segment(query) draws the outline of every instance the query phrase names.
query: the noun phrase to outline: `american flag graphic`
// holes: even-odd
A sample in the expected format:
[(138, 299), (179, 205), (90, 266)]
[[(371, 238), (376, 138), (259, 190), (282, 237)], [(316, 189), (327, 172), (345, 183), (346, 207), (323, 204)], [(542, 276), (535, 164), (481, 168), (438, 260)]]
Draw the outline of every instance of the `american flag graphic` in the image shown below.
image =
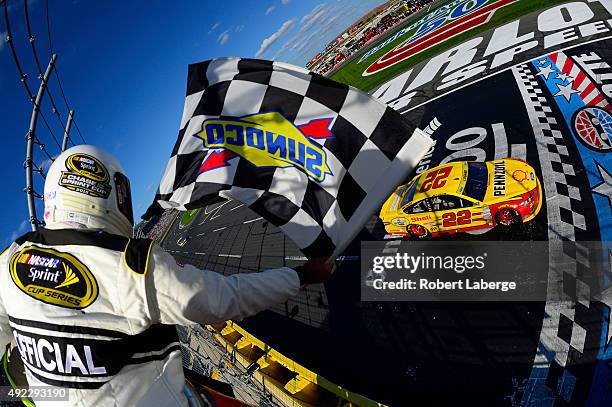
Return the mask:
[(587, 75), (573, 59), (568, 57), (565, 53), (561, 52), (549, 54), (550, 58), (556, 66), (560, 69), (562, 74), (567, 76), (572, 83), (572, 87), (577, 90), (580, 98), (584, 101), (585, 105), (599, 107), (612, 112), (612, 106), (607, 100), (604, 94), (599, 91), (597, 87)]

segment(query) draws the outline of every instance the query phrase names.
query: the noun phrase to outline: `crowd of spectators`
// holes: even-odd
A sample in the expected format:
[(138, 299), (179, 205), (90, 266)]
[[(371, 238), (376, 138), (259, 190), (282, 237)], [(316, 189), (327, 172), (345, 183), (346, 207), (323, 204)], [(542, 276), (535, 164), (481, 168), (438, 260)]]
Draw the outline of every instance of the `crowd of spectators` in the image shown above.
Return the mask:
[(169, 209), (164, 211), (161, 215), (155, 215), (148, 221), (144, 221), (135, 227), (135, 237), (140, 238), (149, 238), (158, 241), (162, 238), (172, 222), (178, 214), (176, 210), (173, 209)]
[(344, 44), (340, 44), (336, 47), (337, 51), (332, 58), (328, 57), (326, 61), (312, 69), (315, 73), (323, 74), (327, 73), (338, 66), (349, 57), (364, 48), (368, 43), (404, 21), (406, 18), (419, 11), (424, 7), (436, 0), (414, 0), (405, 3), (408, 9), (401, 12), (392, 13), (385, 16), (375, 25), (364, 30), (358, 37), (347, 40), (348, 46)]

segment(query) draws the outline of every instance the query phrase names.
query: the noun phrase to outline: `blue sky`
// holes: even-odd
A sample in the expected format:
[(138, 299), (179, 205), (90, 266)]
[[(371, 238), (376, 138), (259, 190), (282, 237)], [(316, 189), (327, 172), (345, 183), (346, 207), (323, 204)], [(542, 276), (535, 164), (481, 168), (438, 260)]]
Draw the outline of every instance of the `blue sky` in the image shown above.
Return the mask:
[[(343, 0), (321, 1), (298, 0), (216, 1), (135, 1), (49, 0), (49, 8), (53, 49), (60, 56), (57, 63), (68, 102), (76, 111), (76, 121), (87, 142), (102, 147), (119, 158), (131, 180), (135, 214), (139, 217), (150, 204), (175, 140), (182, 110), (188, 64), (221, 56), (257, 57), (303, 65), (344, 29), (383, 1), (379, 0)], [(28, 230), (23, 163), (25, 156), (25, 138), (32, 107), (20, 82), (8, 45), (4, 41), (7, 30), (0, 6), (0, 130), (3, 145), (0, 149), (3, 195), (0, 214), (0, 246), (5, 247), (13, 239)], [(37, 73), (26, 32), (22, 0), (8, 0), (13, 41), (31, 87), (38, 89)], [(50, 58), (45, 15), (45, 0), (29, 0), (31, 22), (41, 63), (46, 66)], [(41, 109), (56, 136), (61, 137), (62, 130), (46, 98)], [(59, 150), (40, 120), (37, 133), (53, 155)], [(52, 78), (50, 89), (64, 119), (68, 116), (56, 81)], [(37, 176), (36, 191), (43, 192), (42, 178)], [(45, 157), (36, 149), (36, 162), (41, 163)], [(38, 214), (42, 216), (42, 202)], [(78, 140), (77, 132), (71, 134)]]

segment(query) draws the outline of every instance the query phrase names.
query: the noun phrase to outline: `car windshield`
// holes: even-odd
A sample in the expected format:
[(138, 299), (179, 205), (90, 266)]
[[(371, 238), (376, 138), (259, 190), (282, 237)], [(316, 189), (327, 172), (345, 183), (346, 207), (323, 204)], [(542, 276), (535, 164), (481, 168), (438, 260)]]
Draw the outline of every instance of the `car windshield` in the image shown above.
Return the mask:
[(470, 162), (468, 165), (468, 175), (463, 194), (478, 201), (483, 201), (487, 190), (488, 172), (486, 164), (481, 162)]
[(418, 182), (415, 180), (409, 187), (409, 188), (401, 202), (400, 207), (401, 208), (408, 204), (413, 200)]
[(397, 189), (395, 196), (389, 209), (390, 211), (394, 211), (397, 209), (399, 201), (406, 190), (406, 186), (403, 186)]

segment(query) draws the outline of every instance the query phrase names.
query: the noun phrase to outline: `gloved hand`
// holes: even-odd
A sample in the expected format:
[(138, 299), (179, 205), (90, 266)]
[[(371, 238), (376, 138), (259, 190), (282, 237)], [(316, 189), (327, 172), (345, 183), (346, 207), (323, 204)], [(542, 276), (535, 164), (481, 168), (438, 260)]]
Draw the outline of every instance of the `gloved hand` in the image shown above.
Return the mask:
[(301, 286), (308, 284), (325, 283), (330, 277), (333, 270), (333, 263), (328, 262), (326, 258), (312, 258), (302, 265), (294, 268), (299, 277)]

